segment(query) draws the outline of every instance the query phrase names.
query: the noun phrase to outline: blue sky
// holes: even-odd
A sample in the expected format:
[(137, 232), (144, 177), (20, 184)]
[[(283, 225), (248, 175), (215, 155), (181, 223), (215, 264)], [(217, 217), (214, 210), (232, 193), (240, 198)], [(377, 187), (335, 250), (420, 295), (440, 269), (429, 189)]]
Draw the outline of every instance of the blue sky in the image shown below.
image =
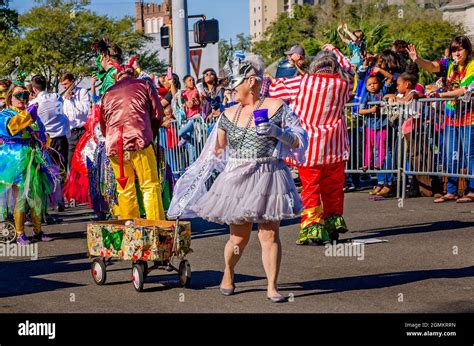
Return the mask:
[[(233, 38), (240, 33), (249, 34), (249, 0), (188, 0), (188, 10), (189, 14), (203, 14), (210, 18), (214, 18), (219, 20), (220, 38), (227, 39)], [(135, 16), (135, 0), (91, 0), (90, 9), (99, 14), (118, 18), (126, 15)], [(10, 0), (10, 7), (16, 9), (21, 13), (31, 8), (35, 3), (30, 0)], [(162, 0), (150, 1), (147, 2), (155, 2), (160, 3)]]

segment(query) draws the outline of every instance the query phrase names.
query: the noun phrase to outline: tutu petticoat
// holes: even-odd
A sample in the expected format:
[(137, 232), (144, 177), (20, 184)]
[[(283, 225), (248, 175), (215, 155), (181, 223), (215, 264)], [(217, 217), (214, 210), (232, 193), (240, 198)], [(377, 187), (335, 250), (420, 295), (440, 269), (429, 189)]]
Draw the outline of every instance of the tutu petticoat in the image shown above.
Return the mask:
[(303, 209), (302, 201), (297, 191), (289, 169), (281, 159), (270, 158), (269, 160), (248, 162), (235, 162), (229, 161), (225, 171), (220, 174), (208, 192), (202, 196), (192, 208), (198, 216), (209, 221), (221, 224), (263, 223), (297, 218)]

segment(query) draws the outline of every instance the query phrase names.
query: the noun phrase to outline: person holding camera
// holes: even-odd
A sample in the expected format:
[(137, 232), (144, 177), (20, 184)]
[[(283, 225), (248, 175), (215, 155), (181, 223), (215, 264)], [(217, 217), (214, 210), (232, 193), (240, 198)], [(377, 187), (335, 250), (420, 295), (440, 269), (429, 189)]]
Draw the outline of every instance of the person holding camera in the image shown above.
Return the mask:
[(60, 83), (65, 90), (63, 96), (63, 105), (64, 115), (68, 116), (71, 134), (69, 141), (68, 169), (70, 169), (72, 158), (78, 141), (86, 131), (85, 126), (90, 109), (91, 104), (89, 95), (87, 89), (77, 86), (74, 75), (70, 73), (65, 73), (60, 79)]

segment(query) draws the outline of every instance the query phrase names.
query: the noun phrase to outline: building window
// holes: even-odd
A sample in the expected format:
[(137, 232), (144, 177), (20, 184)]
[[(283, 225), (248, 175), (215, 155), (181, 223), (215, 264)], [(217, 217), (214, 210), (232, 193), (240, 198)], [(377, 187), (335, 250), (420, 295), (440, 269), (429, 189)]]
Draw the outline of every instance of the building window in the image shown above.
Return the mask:
[(152, 32), (152, 25), (150, 20), (148, 19), (146, 19), (145, 22), (145, 33), (148, 34)]
[(256, 8), (254, 8), (254, 13), (256, 13)]
[(259, 20), (259, 24), (261, 22), (260, 18)]
[(267, 12), (267, 6), (266, 4), (264, 8), (265, 12)]
[(254, 26), (256, 26), (256, 20), (254, 20)]

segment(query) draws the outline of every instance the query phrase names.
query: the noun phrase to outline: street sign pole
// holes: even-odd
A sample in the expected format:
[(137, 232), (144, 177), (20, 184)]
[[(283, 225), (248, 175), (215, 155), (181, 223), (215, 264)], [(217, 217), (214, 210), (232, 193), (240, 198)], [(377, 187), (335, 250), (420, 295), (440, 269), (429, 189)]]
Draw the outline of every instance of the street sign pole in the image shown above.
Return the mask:
[(173, 63), (174, 71), (181, 79), (186, 75), (190, 74), (189, 50), (188, 17), (187, 0), (172, 0), (172, 9), (173, 17), (172, 19), (173, 23), (172, 28), (173, 36), (172, 34), (173, 44)]

